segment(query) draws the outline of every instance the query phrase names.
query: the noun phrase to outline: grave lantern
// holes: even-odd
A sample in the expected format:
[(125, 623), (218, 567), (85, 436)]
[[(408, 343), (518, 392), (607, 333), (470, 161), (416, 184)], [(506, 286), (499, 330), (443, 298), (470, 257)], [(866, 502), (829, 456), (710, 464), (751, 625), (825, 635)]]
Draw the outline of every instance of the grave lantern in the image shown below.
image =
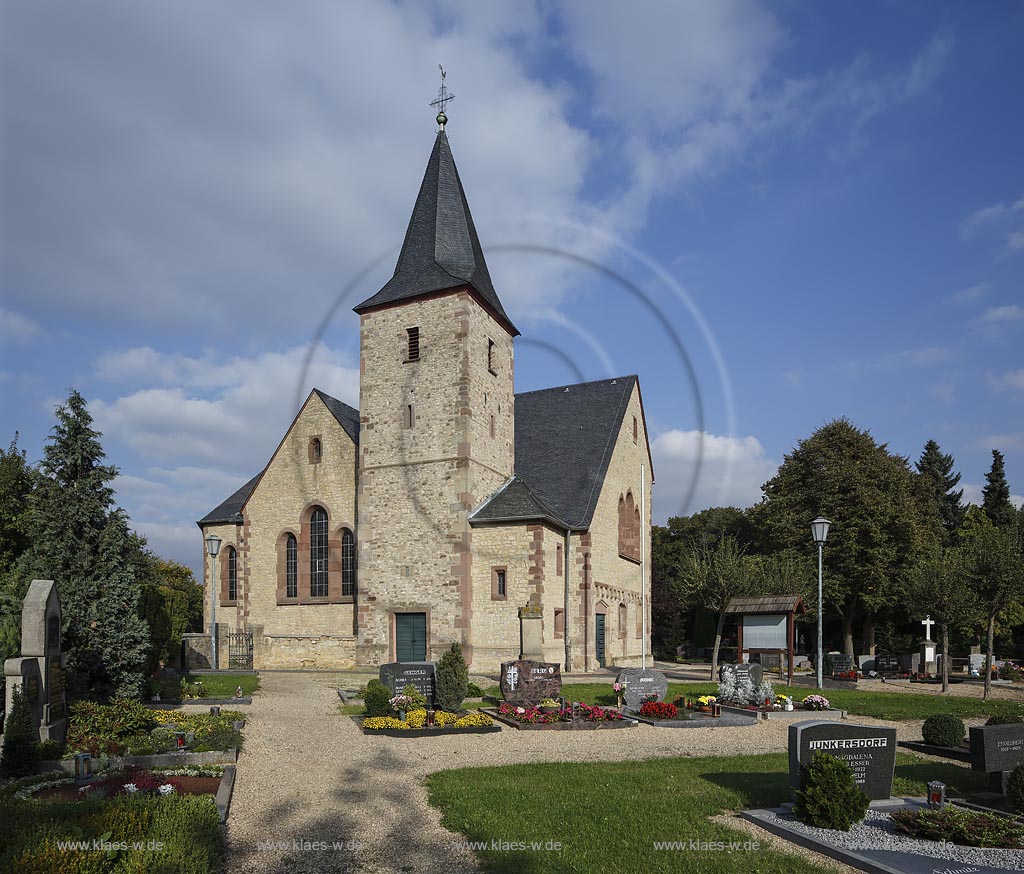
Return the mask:
[(92, 776), (91, 754), (87, 752), (75, 754), (74, 765), (74, 774), (76, 783), (86, 783)]
[(211, 716), (218, 717), (220, 716), (220, 710), (221, 710), (220, 706), (212, 705), (210, 708), (210, 712)]
[(187, 738), (187, 733), (183, 731), (175, 731), (173, 734), (176, 749), (185, 749)]
[(716, 701), (711, 705), (712, 711), (711, 715), (714, 717), (721, 717), (721, 705)]
[(945, 797), (946, 785), (940, 781), (932, 781), (927, 784), (928, 788), (928, 808), (942, 808), (945, 804)]
[(426, 714), (426, 724), (431, 727), (433, 727), (435, 723), (435, 710), (431, 709), (427, 709)]

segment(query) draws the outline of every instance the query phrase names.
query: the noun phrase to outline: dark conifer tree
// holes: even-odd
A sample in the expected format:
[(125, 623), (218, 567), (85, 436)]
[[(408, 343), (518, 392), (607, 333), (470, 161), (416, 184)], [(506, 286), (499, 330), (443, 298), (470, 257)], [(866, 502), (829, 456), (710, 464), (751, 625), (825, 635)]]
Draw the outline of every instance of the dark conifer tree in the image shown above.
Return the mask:
[(993, 448), (992, 453), (993, 458), (991, 467), (986, 476), (986, 484), (983, 488), (983, 501), (982, 506), (990, 521), (997, 527), (1001, 528), (1008, 527), (1014, 524), (1016, 520), (1016, 511), (1010, 500), (1010, 490), (1006, 479), (1003, 454)]

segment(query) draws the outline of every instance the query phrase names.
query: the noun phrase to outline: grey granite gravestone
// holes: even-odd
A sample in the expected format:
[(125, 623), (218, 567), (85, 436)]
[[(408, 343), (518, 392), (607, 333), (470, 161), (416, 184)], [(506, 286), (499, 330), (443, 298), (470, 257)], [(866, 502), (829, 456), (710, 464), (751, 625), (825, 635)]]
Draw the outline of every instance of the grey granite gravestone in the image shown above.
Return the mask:
[(758, 663), (740, 663), (738, 664), (725, 664), (720, 667), (720, 681), (726, 672), (730, 672), (734, 673), (738, 682), (744, 676), (748, 676), (754, 687), (761, 683), (763, 676), (763, 667)]
[(883, 653), (875, 656), (874, 661), (874, 670), (880, 674), (897, 674), (901, 672), (901, 660), (899, 656), (894, 654)]
[(6, 686), (6, 712), (9, 713), (13, 702), (13, 691), (17, 686), (29, 700), (34, 726), (38, 729), (41, 740), (64, 740), (67, 729), (67, 719), (65, 695), (65, 658), (62, 651), (61, 630), (62, 615), (60, 602), (55, 584), (49, 580), (33, 580), (24, 599), (22, 611), (21, 657), (5, 660), (4, 667)]
[(789, 729), (789, 770), (791, 787), (800, 788), (802, 766), (809, 765), (815, 752), (823, 752), (845, 761), (852, 769), (856, 783), (872, 800), (888, 799), (891, 794), (896, 752), (896, 729), (876, 726), (850, 725), (824, 720), (810, 720), (790, 724)]
[(660, 702), (666, 698), (668, 682), (664, 674), (656, 670), (643, 668), (625, 668), (620, 671), (615, 681), (623, 685), (622, 696), (626, 707), (631, 710), (638, 710), (651, 696), (655, 696)]
[(832, 654), (828, 655), (826, 660), (829, 667), (829, 672), (833, 675), (843, 672), (847, 672), (855, 670), (854, 665), (853, 657), (848, 654)]
[(561, 679), (559, 664), (528, 660), (517, 660), (502, 663), (499, 683), (503, 698), (506, 702), (520, 706), (537, 705), (541, 701), (547, 698), (557, 699), (561, 692)]
[(433, 707), (435, 703), (435, 662), (398, 662), (381, 665), (379, 669), (379, 681), (387, 687), (393, 695), (401, 693), (406, 685), (411, 685), (422, 695), (426, 698), (428, 707)]

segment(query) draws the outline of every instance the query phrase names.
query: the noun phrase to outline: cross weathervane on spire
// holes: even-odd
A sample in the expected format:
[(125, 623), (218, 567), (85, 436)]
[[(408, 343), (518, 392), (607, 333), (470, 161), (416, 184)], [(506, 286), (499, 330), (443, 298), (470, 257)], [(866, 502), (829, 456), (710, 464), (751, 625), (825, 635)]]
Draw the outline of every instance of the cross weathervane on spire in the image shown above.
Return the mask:
[(442, 66), (438, 65), (441, 76), (441, 83), (437, 98), (430, 103), (430, 106), (439, 108), (436, 120), (439, 125), (441, 130), (443, 130), (447, 121), (445, 110), (447, 103), (454, 99), (455, 95), (449, 93), (445, 83), (446, 74)]

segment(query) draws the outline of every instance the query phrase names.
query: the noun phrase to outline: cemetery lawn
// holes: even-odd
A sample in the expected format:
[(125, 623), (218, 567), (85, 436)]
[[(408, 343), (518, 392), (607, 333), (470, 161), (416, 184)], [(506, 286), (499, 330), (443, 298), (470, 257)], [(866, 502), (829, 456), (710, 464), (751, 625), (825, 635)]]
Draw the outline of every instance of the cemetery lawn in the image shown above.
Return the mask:
[[(972, 698), (931, 694), (863, 691), (862, 690), (823, 690), (823, 694), (835, 708), (845, 710), (851, 714), (892, 721), (923, 720), (934, 714), (943, 713), (965, 718), (1001, 715), (1020, 715), (1024, 710), (1024, 703), (1011, 700)], [(562, 693), (565, 698), (591, 704), (614, 705), (617, 701), (609, 683), (576, 683), (563, 685)], [(717, 693), (717, 683), (686, 683), (670, 682), (668, 688), (667, 701), (682, 695), (698, 696)], [(793, 696), (796, 701), (816, 692), (814, 688), (777, 685), (775, 693)], [(500, 698), (498, 686), (491, 686), (485, 693)]]
[[(251, 696), (259, 687), (259, 678), (257, 674), (239, 673), (220, 673), (216, 674), (206, 674), (186, 675), (185, 679), (190, 683), (200, 681), (207, 692), (207, 698), (234, 698), (237, 686), (241, 686), (245, 696)], [(196, 703), (202, 703), (199, 698)]]
[[(743, 842), (751, 840), (749, 833), (713, 822), (709, 818), (728, 811), (776, 805), (791, 800), (786, 753), (751, 756), (652, 759), (643, 761), (590, 763), (549, 763), (447, 770), (430, 775), (426, 781), (430, 802), (441, 810), (445, 827), (487, 847), (477, 852), (484, 870), (493, 874), (560, 874), (567, 871), (595, 874), (681, 872), (744, 872), (809, 874), (820, 869), (802, 858), (766, 848), (742, 849)], [(959, 765), (938, 763), (903, 753), (898, 754), (893, 794), (925, 795), (927, 780), (942, 779), (952, 795), (985, 788), (987, 778)], [(561, 849), (515, 850), (491, 849), (491, 842), (561, 842)], [(740, 843), (736, 849), (689, 849), (689, 841)], [(655, 849), (655, 842), (685, 841), (684, 849)]]

